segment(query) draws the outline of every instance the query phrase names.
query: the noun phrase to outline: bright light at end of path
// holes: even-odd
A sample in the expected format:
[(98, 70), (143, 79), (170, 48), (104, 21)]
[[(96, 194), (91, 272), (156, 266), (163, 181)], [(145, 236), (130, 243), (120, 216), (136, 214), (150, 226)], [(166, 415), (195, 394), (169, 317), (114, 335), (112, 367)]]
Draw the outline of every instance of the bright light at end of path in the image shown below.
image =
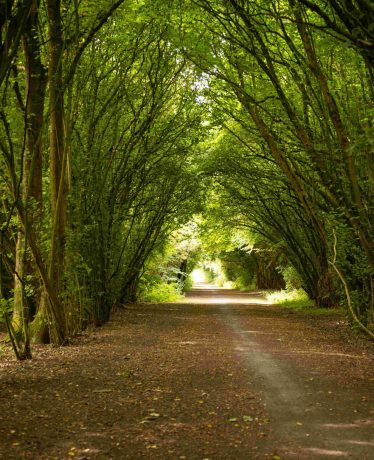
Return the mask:
[(196, 269), (192, 271), (191, 276), (194, 284), (199, 283), (203, 283), (206, 281), (204, 271), (201, 269)]

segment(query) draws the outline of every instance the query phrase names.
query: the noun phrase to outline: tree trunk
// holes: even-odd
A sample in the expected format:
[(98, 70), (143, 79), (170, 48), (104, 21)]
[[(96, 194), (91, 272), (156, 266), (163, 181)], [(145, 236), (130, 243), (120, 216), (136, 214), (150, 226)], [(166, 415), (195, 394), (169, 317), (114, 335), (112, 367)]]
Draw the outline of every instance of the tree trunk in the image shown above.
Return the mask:
[(14, 282), (14, 302), (13, 325), (16, 333), (20, 335), (25, 345), (25, 350), (27, 357), (31, 357), (29, 351), (29, 335), (28, 326), (30, 319), (29, 301), (26, 297), (24, 286), (26, 275), (33, 275), (32, 283), (36, 297), (39, 286), (35, 268), (26, 255), (28, 226), (31, 221), (36, 234), (40, 229), (42, 206), (42, 134), (46, 80), (45, 70), (41, 62), (40, 45), (37, 33), (39, 1), (33, 0), (23, 39), (23, 46), (25, 59), (26, 79), (26, 102), (25, 106), (26, 116), (26, 151), (23, 159), (22, 168), (21, 198), (25, 212), (25, 224), (23, 229), (18, 232), (16, 250), (16, 270)]
[[(65, 230), (66, 224), (66, 161), (64, 135), (64, 106), (62, 82), (62, 57), (63, 45), (62, 22), (60, 11), (60, 0), (48, 0), (47, 5), (49, 24), (49, 63), (48, 72), (50, 113), (49, 134), (50, 185), (51, 189), (51, 204), (52, 224), (51, 245), (48, 274), (49, 278), (57, 297), (61, 294), (62, 286), (62, 280), (64, 265)], [(48, 295), (44, 295), (37, 315), (33, 327), (34, 340), (48, 337)], [(57, 324), (53, 326), (59, 330), (58, 335), (64, 342), (66, 333), (64, 319), (63, 305), (58, 301), (59, 311), (55, 311), (55, 320)]]
[(321, 94), (326, 105), (331, 122), (336, 134), (336, 138), (341, 150), (344, 162), (347, 182), (350, 190), (351, 199), (347, 198), (347, 202), (344, 209), (346, 216), (359, 238), (361, 246), (365, 254), (372, 269), (374, 269), (374, 244), (370, 235), (371, 225), (370, 218), (365, 207), (361, 191), (357, 169), (352, 152), (350, 140), (336, 101), (329, 87), (328, 79), (323, 70), (319, 62), (311, 36), (307, 26), (303, 20), (301, 7), (295, 4), (295, 0), (290, 0), (290, 5), (294, 8), (295, 16), (300, 37), (302, 41), (309, 67), (315, 78), (319, 86)]
[(270, 257), (264, 257), (256, 253), (255, 258), (255, 265), (256, 287), (258, 289), (285, 289), (285, 282), (283, 277), (281, 273), (276, 270), (277, 264), (277, 255), (270, 255)]
[(51, 193), (51, 207), (53, 223), (52, 230), (51, 252), (50, 265), (50, 273), (51, 279), (60, 293), (62, 280), (64, 261), (64, 253), (66, 218), (66, 163), (64, 135), (64, 103), (62, 83), (62, 56), (63, 47), (62, 24), (60, 9), (60, 0), (47, 0), (49, 24), (49, 87), (50, 109), (49, 144), (50, 173)]

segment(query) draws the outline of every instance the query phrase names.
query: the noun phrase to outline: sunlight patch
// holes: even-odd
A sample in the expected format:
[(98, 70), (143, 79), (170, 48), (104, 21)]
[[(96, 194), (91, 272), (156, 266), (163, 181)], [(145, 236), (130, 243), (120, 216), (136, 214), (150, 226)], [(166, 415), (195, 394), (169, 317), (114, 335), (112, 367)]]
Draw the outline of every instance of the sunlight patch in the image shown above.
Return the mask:
[(192, 271), (191, 275), (190, 275), (192, 279), (194, 284), (206, 283), (206, 277), (204, 271), (201, 269), (196, 269)]
[(322, 455), (334, 457), (342, 456), (347, 457), (349, 453), (338, 450), (333, 450), (318, 448), (307, 448), (303, 450), (310, 452), (320, 455)]
[(369, 446), (374, 446), (374, 442), (366, 441), (350, 440), (348, 440), (347, 443), (356, 445)]
[(293, 353), (304, 354), (316, 354), (330, 356), (335, 356), (351, 358), (358, 359), (370, 359), (369, 357), (361, 355), (354, 355), (342, 353), (332, 352), (324, 352), (313, 350), (305, 350), (307, 351), (299, 350), (295, 350), (291, 352)]
[(325, 428), (333, 428), (340, 429), (353, 428), (357, 428), (358, 426), (357, 424), (351, 423), (340, 423), (335, 424), (333, 423), (330, 423), (326, 424), (321, 425)]

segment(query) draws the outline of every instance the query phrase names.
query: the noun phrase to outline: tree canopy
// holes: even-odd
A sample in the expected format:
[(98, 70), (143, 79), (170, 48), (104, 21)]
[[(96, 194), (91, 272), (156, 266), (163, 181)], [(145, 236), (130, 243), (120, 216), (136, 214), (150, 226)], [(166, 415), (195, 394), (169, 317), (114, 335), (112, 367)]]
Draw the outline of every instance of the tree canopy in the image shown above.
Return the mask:
[[(8, 0), (0, 3), (0, 191), (2, 204), (0, 212), (0, 309), (19, 360), (31, 357), (31, 341), (63, 344), (88, 325), (107, 321), (113, 306), (136, 300), (152, 276), (184, 283), (199, 255), (198, 245), (180, 245), (184, 237), (192, 241), (200, 228), (202, 247), (232, 264), (234, 260), (244, 271), (256, 273), (258, 287), (283, 287), (282, 272), (291, 267), (307, 294), (318, 306), (329, 307), (343, 302), (354, 323), (373, 336), (374, 308), (374, 160), (373, 149), (374, 57), (374, 8), (370, 2), (337, 0), (187, 0), (173, 1), (127, 0), (76, 1), (68, 0)], [(237, 231), (241, 236), (234, 244), (231, 236)], [(254, 254), (242, 249), (250, 245)]]

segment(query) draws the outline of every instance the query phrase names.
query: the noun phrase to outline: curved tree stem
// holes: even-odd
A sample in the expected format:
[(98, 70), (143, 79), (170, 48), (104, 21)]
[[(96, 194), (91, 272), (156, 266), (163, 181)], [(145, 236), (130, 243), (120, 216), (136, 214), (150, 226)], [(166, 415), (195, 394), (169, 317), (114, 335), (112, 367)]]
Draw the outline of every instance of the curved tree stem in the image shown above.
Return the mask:
[(348, 285), (346, 281), (341, 272), (336, 265), (336, 261), (337, 253), (336, 249), (337, 243), (337, 239), (335, 231), (333, 231), (334, 239), (334, 247), (333, 245), (334, 254), (333, 261), (329, 261), (329, 263), (334, 269), (342, 283), (343, 284), (347, 300), (348, 307), (351, 315), (354, 320), (359, 327), (369, 336), (374, 339), (374, 333), (363, 324), (358, 317), (353, 307), (349, 290)]

